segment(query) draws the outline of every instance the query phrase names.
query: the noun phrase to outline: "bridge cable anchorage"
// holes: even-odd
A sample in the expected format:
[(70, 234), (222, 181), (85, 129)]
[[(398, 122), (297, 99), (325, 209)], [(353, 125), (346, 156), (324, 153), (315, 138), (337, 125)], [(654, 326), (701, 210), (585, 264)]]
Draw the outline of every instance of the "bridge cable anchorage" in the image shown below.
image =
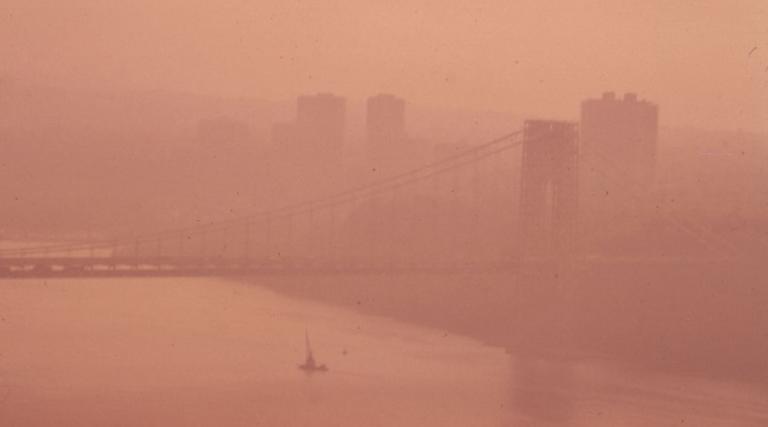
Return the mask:
[[(200, 234), (203, 241), (208, 232), (220, 231), (259, 218), (267, 217), (274, 219), (286, 218), (305, 213), (312, 209), (318, 209), (345, 204), (355, 199), (368, 197), (438, 175), (510, 149), (522, 144), (522, 140), (514, 142), (514, 138), (522, 134), (523, 130), (516, 130), (489, 141), (466, 149), (440, 160), (367, 184), (345, 190), (318, 198), (283, 206), (275, 209), (254, 213), (243, 217), (202, 225), (162, 231), (141, 236), (136, 236), (100, 241), (78, 241), (74, 243), (45, 245), (17, 248), (0, 249), (0, 258), (39, 255), (43, 253), (69, 253), (86, 250), (109, 250), (118, 247), (151, 243), (163, 238), (172, 238), (181, 234)], [(503, 148), (483, 152), (498, 145)], [(469, 161), (459, 161), (469, 157)]]

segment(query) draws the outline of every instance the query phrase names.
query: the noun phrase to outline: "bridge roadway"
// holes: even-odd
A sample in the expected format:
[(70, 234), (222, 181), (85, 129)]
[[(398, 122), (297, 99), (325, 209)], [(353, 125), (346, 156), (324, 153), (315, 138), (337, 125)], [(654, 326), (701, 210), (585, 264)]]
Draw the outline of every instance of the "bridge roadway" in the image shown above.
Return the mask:
[(671, 265), (684, 266), (691, 268), (716, 263), (731, 263), (735, 265), (751, 265), (756, 261), (748, 257), (736, 259), (723, 259), (718, 257), (608, 257), (584, 256), (552, 258), (509, 257), (481, 262), (470, 260), (449, 260), (426, 262), (420, 261), (353, 259), (322, 260), (302, 258), (267, 259), (252, 257), (247, 258), (158, 256), (137, 258), (129, 256), (0, 257), (0, 278), (66, 278), (89, 277), (168, 277), (269, 275), (276, 274), (367, 274), (390, 273), (451, 273), (481, 271), (523, 271), (548, 269), (554, 271), (564, 269), (581, 269), (589, 266), (633, 264), (662, 267)]
[[(267, 274), (356, 273), (413, 272), (440, 272), (463, 271), (491, 267), (487, 262), (480, 265), (469, 262), (437, 262), (429, 263), (353, 260), (322, 261), (309, 259), (291, 259), (267, 260), (256, 258), (210, 258), (164, 256), (143, 258), (117, 257), (26, 257), (0, 258), (0, 278), (63, 278), (86, 277), (140, 277), (161, 276), (165, 277), (204, 276), (222, 276)], [(510, 260), (497, 263), (494, 267), (511, 267), (514, 262)]]

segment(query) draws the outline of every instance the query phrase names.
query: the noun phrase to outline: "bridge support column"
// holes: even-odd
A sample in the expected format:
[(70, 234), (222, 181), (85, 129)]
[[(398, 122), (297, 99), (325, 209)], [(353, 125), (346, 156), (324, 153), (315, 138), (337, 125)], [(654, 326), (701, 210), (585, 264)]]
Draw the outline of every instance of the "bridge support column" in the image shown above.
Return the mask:
[(524, 137), (522, 159), (520, 206), (520, 238), (522, 255), (538, 257), (563, 256), (572, 253), (576, 248), (578, 204), (578, 150), (576, 125), (569, 122), (541, 120), (527, 120), (524, 126)]

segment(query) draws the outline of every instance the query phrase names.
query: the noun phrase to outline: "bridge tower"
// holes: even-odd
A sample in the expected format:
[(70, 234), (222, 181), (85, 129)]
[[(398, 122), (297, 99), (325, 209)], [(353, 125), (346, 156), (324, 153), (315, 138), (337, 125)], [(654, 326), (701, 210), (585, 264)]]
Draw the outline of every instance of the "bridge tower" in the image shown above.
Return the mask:
[(570, 122), (543, 120), (527, 120), (524, 125), (524, 135), (522, 157), (520, 202), (520, 219), (521, 255), (539, 257), (568, 255), (576, 249), (578, 206), (578, 136), (576, 124)]

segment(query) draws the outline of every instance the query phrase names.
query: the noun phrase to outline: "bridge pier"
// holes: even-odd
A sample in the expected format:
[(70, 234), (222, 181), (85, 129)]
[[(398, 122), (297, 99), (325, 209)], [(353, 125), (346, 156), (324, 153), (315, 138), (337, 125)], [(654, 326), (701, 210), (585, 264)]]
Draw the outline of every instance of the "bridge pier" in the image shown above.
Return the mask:
[(526, 120), (524, 127), (520, 203), (520, 227), (521, 249), (523, 256), (542, 257), (554, 256), (559, 257), (573, 253), (576, 248), (578, 203), (578, 150), (576, 125), (570, 122), (543, 120)]

